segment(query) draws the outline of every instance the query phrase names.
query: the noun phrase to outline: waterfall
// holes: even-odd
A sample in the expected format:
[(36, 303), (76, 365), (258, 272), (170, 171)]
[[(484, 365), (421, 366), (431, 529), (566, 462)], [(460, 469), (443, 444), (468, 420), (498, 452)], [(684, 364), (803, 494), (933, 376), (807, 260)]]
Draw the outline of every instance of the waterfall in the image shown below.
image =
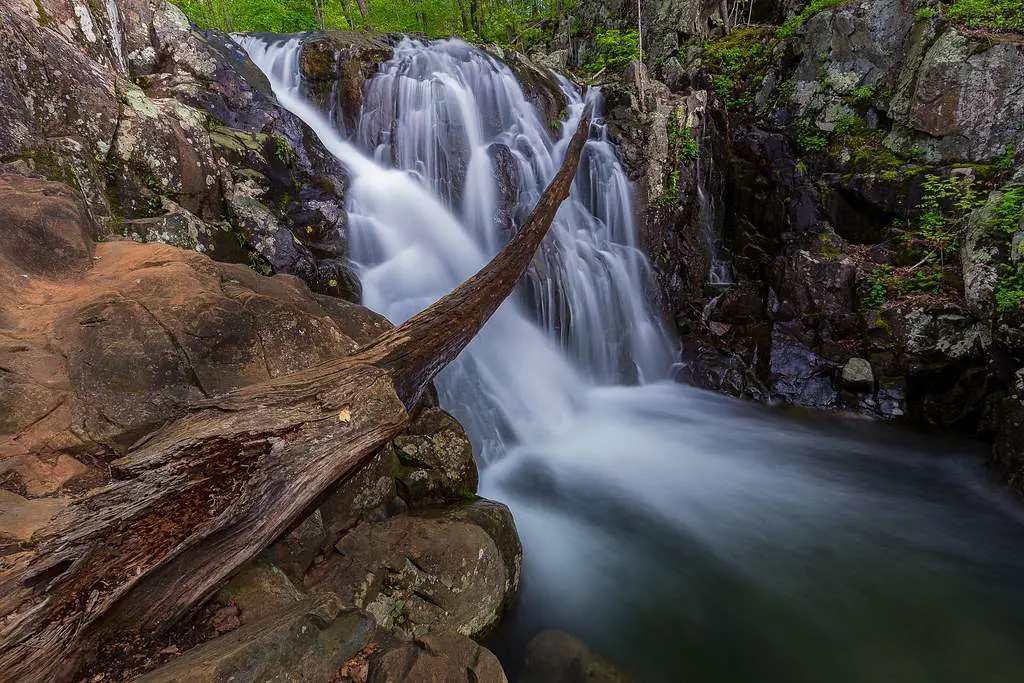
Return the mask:
[[(774, 411), (657, 379), (669, 366), (673, 348), (643, 299), (648, 266), (633, 244), (630, 186), (599, 121), (594, 126), (573, 188), (518, 294), (506, 301), (462, 355), (437, 379), (443, 405), (467, 427), (481, 462), (481, 493), (511, 507), (524, 548), (523, 581), (516, 607), (491, 642), (514, 681), (525, 642), (543, 628), (566, 628), (627, 669), (638, 683), (692, 679), (738, 683), (750, 681), (927, 681), (931, 683), (1018, 680), (1024, 667), (1023, 553), (1016, 550), (1024, 520), (988, 485), (985, 472), (966, 459), (933, 456), (971, 451), (952, 440), (930, 441), (864, 423), (786, 418)], [(363, 283), (364, 303), (398, 322), (429, 305), (483, 265), (522, 221), (557, 166), (586, 102), (564, 81), (567, 115), (554, 136), (505, 64), (462, 43), (403, 41), (366, 87), (363, 112), (348, 134), (304, 98), (298, 68), (301, 39), (236, 38), (267, 75), (281, 104), (304, 120), (351, 174), (347, 201), (351, 254)], [(707, 243), (721, 265), (711, 277), (728, 277), (726, 256), (709, 230)], [(701, 199), (710, 229), (718, 212), (706, 195)]]
[[(236, 39), (268, 77), (281, 104), (301, 118), (349, 170), (352, 182), (347, 196), (350, 254), (363, 285), (364, 304), (400, 323), (458, 285), (496, 253), (526, 217), (557, 170), (586, 102), (566, 80), (560, 81), (569, 112), (556, 136), (530, 103), (513, 73), (503, 62), (458, 40), (425, 43), (406, 39), (396, 46), (394, 56), (367, 85), (361, 115), (352, 139), (346, 139), (330, 112), (321, 112), (303, 96), (299, 60), (302, 37), (275, 40), (239, 35)], [(458, 360), (437, 379), (442, 402), (468, 429), (485, 464), (512, 445), (553, 432), (571, 416), (575, 405), (588, 386), (657, 379), (665, 376), (675, 354), (669, 338), (643, 296), (649, 280), (648, 264), (635, 244), (631, 187), (599, 120), (593, 126), (570, 198), (562, 205), (519, 296), (505, 303)], [(588, 96), (600, 112), (600, 93), (594, 89)], [(516, 182), (502, 182), (502, 167)]]

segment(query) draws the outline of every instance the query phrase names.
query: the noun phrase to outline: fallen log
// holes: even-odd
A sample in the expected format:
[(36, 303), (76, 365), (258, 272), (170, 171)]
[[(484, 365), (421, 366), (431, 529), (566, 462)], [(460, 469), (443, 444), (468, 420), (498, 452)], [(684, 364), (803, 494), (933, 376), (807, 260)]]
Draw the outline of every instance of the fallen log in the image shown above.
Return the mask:
[(407, 425), (411, 409), (435, 375), (458, 355), (512, 290), (527, 267), (572, 184), (589, 128), (590, 112), (586, 110), (570, 142), (562, 166), (521, 230), (493, 260), (451, 293), (354, 354), (206, 401), (139, 443), (112, 465), (113, 481), (72, 501), (20, 551), (0, 558), (0, 679), (7, 681), (61, 681), (72, 677), (85, 656), (108, 638), (128, 630), (143, 632), (167, 628), (205, 599), (218, 584), (287, 530), (330, 485), (345, 476)]

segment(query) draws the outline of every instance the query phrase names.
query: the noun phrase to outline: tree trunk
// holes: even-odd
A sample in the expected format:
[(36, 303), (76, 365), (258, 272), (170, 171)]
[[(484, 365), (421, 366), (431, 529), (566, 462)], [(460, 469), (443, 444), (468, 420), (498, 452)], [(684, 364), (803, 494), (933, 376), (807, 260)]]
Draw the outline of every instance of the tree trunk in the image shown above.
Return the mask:
[(561, 167), (520, 232), (481, 270), (442, 299), (352, 355), (197, 404), (182, 417), (134, 445), (126, 456), (112, 463), (112, 481), (71, 501), (23, 550), (0, 559), (0, 680), (41, 683), (72, 678), (85, 655), (116, 634), (165, 629), (198, 605), (225, 579), (294, 524), (327, 488), (347, 475), (408, 424), (408, 413), (436, 373), (455, 358), (509, 294), (526, 269), (572, 184), (589, 128), (590, 111), (586, 111), (571, 141)]

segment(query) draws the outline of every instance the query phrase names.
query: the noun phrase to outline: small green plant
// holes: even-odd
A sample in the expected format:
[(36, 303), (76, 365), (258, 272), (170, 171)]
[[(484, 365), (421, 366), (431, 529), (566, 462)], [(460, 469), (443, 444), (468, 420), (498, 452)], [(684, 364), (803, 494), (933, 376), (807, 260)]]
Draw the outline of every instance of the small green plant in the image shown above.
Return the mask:
[(928, 6), (922, 6), (915, 11), (915, 19), (918, 21), (925, 21), (933, 18), (937, 16), (938, 12), (934, 7)]
[(1024, 259), (1009, 263), (1001, 264), (999, 277), (996, 283), (995, 292), (996, 307), (999, 312), (1006, 313), (1024, 308)]
[(781, 39), (792, 37), (801, 26), (808, 20), (815, 15), (827, 9), (845, 4), (848, 0), (812, 0), (812, 2), (799, 13), (788, 20), (777, 29), (776, 36)]
[(1006, 147), (1002, 155), (995, 161), (993, 165), (996, 171), (1000, 173), (1008, 173), (1013, 171), (1014, 167), (1017, 148), (1015, 143), (1010, 142)]
[(859, 107), (870, 104), (875, 94), (875, 86), (864, 85), (856, 88), (847, 95), (846, 100), (850, 105)]
[(1013, 187), (1005, 191), (996, 206), (990, 220), (993, 227), (1009, 235), (1014, 235), (1021, 230), (1021, 222), (1024, 217), (1024, 187)]
[(859, 116), (852, 114), (839, 116), (835, 123), (834, 132), (840, 135), (850, 135), (864, 129), (864, 122)]
[(798, 147), (801, 153), (815, 153), (824, 150), (828, 145), (829, 141), (826, 135), (811, 124), (807, 123), (802, 123), (797, 127), (796, 134), (796, 138)]
[(754, 104), (753, 96), (757, 89), (759, 80), (769, 66), (769, 58), (766, 43), (770, 36), (770, 27), (747, 27), (735, 30), (723, 37), (705, 44), (702, 59), (704, 66), (713, 76), (712, 81), (716, 91), (722, 99), (727, 109), (736, 111), (748, 108)]
[(292, 151), (287, 140), (282, 136), (275, 134), (273, 137), (275, 145), (274, 154), (277, 160), (281, 163), (285, 165), (290, 163), (292, 156)]
[(881, 307), (889, 298), (889, 294), (893, 279), (893, 266), (885, 265), (875, 267), (866, 279), (866, 290), (862, 302), (865, 307), (871, 309), (876, 309)]
[(582, 66), (582, 70), (586, 72), (595, 73), (606, 70), (621, 71), (625, 69), (631, 61), (639, 58), (639, 36), (636, 30), (603, 29), (598, 31), (595, 37), (595, 45), (596, 53), (592, 59)]

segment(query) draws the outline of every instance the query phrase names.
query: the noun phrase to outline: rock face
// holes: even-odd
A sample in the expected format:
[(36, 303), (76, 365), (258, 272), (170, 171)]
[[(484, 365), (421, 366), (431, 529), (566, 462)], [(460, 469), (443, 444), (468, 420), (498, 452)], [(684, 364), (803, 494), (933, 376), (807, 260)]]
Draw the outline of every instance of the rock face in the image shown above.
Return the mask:
[[(820, 8), (805, 2), (755, 3), (753, 27), (740, 27), (725, 37), (707, 20), (720, 10), (713, 3), (658, 1), (641, 3), (646, 64), (602, 75), (609, 127), (638, 190), (641, 244), (650, 255), (665, 311), (684, 341), (678, 379), (739, 396), (937, 424), (998, 440), (994, 463), (1019, 483), (1024, 461), (1006, 437), (1024, 393), (1017, 377), (1024, 362), (1018, 289), (1019, 200), (1024, 148), (1024, 41), (1017, 32), (967, 30), (944, 19), (943, 8), (914, 0), (879, 0)], [(549, 52), (578, 67), (593, 55), (596, 34), (607, 29), (634, 30), (637, 6), (605, 0), (572, 10), (575, 20), (551, 30)], [(688, 133), (697, 143), (680, 153)]]
[[(347, 182), (345, 171), (298, 119), (278, 106), (265, 79), (231, 38), (215, 32), (199, 34), (172, 4), (142, 0), (121, 0), (104, 13), (95, 2), (19, 1), (3, 10), (0, 56), (4, 105), (0, 105), (0, 159), (20, 160), (47, 177), (66, 181), (81, 190), (99, 236), (121, 235), (139, 241), (168, 243), (206, 253), (218, 260), (247, 263), (263, 272), (297, 274), (316, 292), (359, 300), (359, 283), (345, 262), (347, 231), (344, 201)], [(348, 76), (340, 81), (347, 116), (358, 110), (358, 83), (389, 55), (387, 47), (357, 49), (369, 40), (349, 35), (348, 58), (333, 61)], [(321, 40), (310, 47), (311, 54), (320, 50)]]

